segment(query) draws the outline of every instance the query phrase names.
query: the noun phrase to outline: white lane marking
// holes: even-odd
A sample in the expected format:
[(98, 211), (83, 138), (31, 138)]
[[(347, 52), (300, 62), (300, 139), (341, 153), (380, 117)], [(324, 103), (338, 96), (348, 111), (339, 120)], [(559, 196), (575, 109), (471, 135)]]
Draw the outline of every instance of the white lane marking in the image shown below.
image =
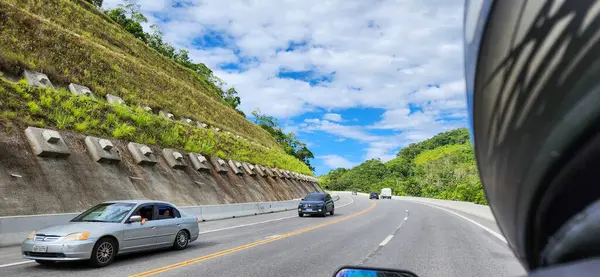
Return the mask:
[(338, 206), (337, 208), (340, 208), (351, 204), (354, 203), (354, 199), (350, 197), (346, 196), (347, 198), (351, 200), (352, 201), (343, 205)]
[[(220, 231), (233, 229), (237, 228), (250, 226), (262, 224), (271, 222), (283, 220), (286, 219), (295, 218), (298, 216), (287, 216), (289, 217), (285, 217), (274, 219), (257, 222), (239, 225), (228, 227), (211, 230), (199, 232), (199, 234), (203, 234), (215, 232)], [(354, 203), (354, 199), (350, 198), (352, 197), (348, 197), (351, 201), (352, 202), (336, 207), (337, 208), (341, 208), (350, 204)]]
[(417, 201), (414, 201), (422, 204), (437, 208), (453, 214), (462, 218), (468, 221), (481, 228), (505, 243), (507, 243), (505, 237), (492, 230), (469, 218), (459, 214), (453, 211), (434, 205)]
[(390, 235), (384, 239), (379, 245), (380, 246), (385, 246), (393, 237), (393, 235)]
[(8, 267), (13, 266), (19, 265), (26, 264), (34, 262), (33, 260), (29, 260), (27, 261), (17, 262), (13, 263), (0, 265), (0, 268)]

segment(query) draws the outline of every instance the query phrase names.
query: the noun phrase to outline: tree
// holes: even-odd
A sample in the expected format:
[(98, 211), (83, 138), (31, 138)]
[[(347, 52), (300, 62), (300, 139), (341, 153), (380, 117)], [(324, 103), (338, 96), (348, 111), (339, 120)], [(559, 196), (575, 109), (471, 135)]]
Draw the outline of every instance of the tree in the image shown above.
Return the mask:
[(222, 96), (222, 97), (226, 104), (235, 109), (241, 104), (241, 100), (237, 92), (234, 88), (230, 88), (226, 91), (223, 91)]
[(254, 123), (271, 134), (272, 137), (276, 140), (286, 153), (293, 156), (302, 161), (314, 172), (314, 167), (310, 163), (310, 159), (314, 159), (314, 154), (308, 149), (306, 144), (298, 140), (295, 133), (291, 132), (286, 134), (278, 125), (278, 121), (275, 117), (262, 114), (259, 109), (256, 109), (251, 113), (254, 118)]
[(113, 20), (120, 25), (127, 31), (132, 34), (137, 38), (143, 40), (141, 41), (147, 42), (147, 34), (143, 30), (141, 23), (146, 23), (147, 19), (140, 11), (140, 7), (135, 0), (127, 0), (125, 5), (119, 4), (117, 8), (110, 10), (104, 12)]
[(85, 0), (89, 3), (97, 7), (97, 8), (101, 8), (103, 3), (103, 0)]
[[(318, 178), (321, 184), (336, 190), (357, 190), (365, 192), (376, 191), (386, 187), (392, 188), (393, 194), (429, 197), (465, 201), (469, 201), (480, 204), (487, 204), (475, 162), (474, 152), (469, 139), (468, 131), (463, 128), (441, 133), (427, 140), (409, 145), (400, 151), (397, 157), (384, 164), (378, 160), (368, 160), (357, 166), (350, 169), (336, 169)], [(262, 121), (268, 121), (264, 117)]]

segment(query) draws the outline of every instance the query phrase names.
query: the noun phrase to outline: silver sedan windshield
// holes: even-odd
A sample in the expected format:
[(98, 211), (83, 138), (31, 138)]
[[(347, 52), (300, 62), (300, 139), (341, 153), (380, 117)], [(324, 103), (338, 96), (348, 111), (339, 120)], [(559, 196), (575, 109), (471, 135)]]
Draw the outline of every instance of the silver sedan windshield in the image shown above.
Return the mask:
[(121, 222), (126, 215), (136, 206), (132, 203), (102, 203), (82, 213), (72, 220), (72, 222)]

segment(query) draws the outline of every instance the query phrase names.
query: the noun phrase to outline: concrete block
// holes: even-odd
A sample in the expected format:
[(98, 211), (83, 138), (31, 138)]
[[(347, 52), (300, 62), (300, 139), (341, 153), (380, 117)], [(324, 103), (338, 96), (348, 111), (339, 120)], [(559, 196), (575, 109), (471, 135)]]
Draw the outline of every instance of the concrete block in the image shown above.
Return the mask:
[(152, 112), (152, 108), (146, 105), (137, 105), (145, 111), (148, 112)]
[(84, 95), (89, 97), (93, 97), (93, 93), (92, 92), (88, 87), (72, 83), (71, 82), (68, 87), (71, 92), (75, 95), (78, 96), (82, 96)]
[(227, 173), (228, 171), (227, 166), (225, 161), (219, 158), (215, 157), (211, 157), (210, 159), (212, 163), (216, 170), (220, 173)]
[(182, 154), (176, 150), (172, 149), (163, 149), (162, 152), (165, 159), (170, 167), (174, 169), (183, 169), (187, 167), (187, 164), (186, 164)]
[(298, 178), (295, 172), (289, 171), (289, 173), (292, 179), (297, 180), (298, 180)]
[(119, 104), (117, 105), (125, 104), (124, 100), (121, 98), (117, 96), (109, 94), (107, 94), (106, 97), (107, 102), (110, 104)]
[(267, 175), (267, 174), (263, 168), (262, 166), (258, 165), (254, 165), (254, 171), (258, 174), (263, 177), (266, 177)]
[(202, 155), (194, 153), (189, 153), (188, 155), (192, 163), (192, 167), (197, 171), (206, 171), (210, 170), (210, 168), (207, 163), (208, 163), (207, 159)]
[(213, 128), (213, 129), (214, 132), (218, 132), (222, 129), (218, 128)]
[(197, 124), (198, 127), (203, 128), (207, 128), (208, 126), (208, 125), (202, 122), (198, 121)]
[(165, 118), (172, 120), (174, 119), (174, 115), (172, 113), (165, 111), (161, 110), (160, 112), (159, 110), (159, 115)]
[(278, 178), (284, 178), (284, 176), (281, 171), (277, 168), (272, 168), (273, 172), (277, 175)]
[(54, 88), (47, 75), (37, 72), (26, 70), (24, 70), (23, 76), (26, 80), (29, 85), (38, 87), (54, 89)]
[(254, 170), (254, 165), (245, 162), (241, 164), (243, 168), (246, 173), (252, 176), (255, 176), (256, 174), (256, 172)]
[(70, 151), (68, 147), (57, 131), (32, 127), (28, 127), (25, 131), (25, 134), (32, 149), (34, 154), (41, 157), (66, 157), (70, 155)]
[(276, 169), (282, 179), (283, 178), (289, 179), (289, 177), (284, 170), (277, 168)]
[(114, 146), (110, 140), (89, 136), (84, 139), (86, 150), (90, 154), (94, 161), (104, 163), (110, 163), (122, 161), (120, 155), (118, 151)]
[(136, 164), (143, 165), (147, 165), (154, 166), (158, 161), (156, 156), (148, 146), (141, 144), (130, 142), (128, 145), (128, 149), (129, 151), (132, 155), (136, 163)]
[(261, 166), (263, 171), (270, 177), (272, 178), (276, 178), (278, 177), (276, 173), (270, 168), (266, 166)]
[(194, 121), (188, 118), (183, 118), (180, 120), (184, 123), (188, 124), (192, 124), (193, 122)]
[(57, 131), (53, 130), (43, 130), (42, 133), (42, 135), (45, 141), (52, 144), (57, 143), (61, 138), (60, 134)]
[(243, 175), (244, 172), (243, 171), (242, 164), (239, 162), (231, 160), (230, 159), (228, 163), (231, 168), (235, 174), (239, 175)]
[(231, 136), (233, 136), (233, 133), (232, 133), (228, 131), (225, 132), (225, 133)]

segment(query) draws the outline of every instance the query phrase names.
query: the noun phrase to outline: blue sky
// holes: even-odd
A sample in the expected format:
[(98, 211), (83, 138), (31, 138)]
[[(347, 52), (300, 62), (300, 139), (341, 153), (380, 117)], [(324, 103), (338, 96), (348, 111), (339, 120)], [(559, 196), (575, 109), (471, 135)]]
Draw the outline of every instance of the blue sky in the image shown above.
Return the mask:
[[(276, 116), (286, 131), (296, 133), (301, 140), (307, 143), (315, 155), (316, 174), (320, 175), (338, 167), (351, 167), (367, 159), (378, 158), (386, 161), (394, 157), (397, 151), (410, 143), (417, 142), (449, 129), (466, 126), (462, 46), (462, 17), (464, 0), (379, 0), (375, 1), (313, 0), (283, 2), (279, 0), (241, 1), (199, 0), (137, 0), (149, 21), (144, 27), (148, 30), (151, 24), (157, 24), (165, 35), (165, 40), (180, 48), (188, 49), (194, 61), (203, 62), (230, 86), (235, 87), (242, 99), (241, 109), (248, 114), (257, 108), (266, 114)], [(105, 8), (115, 7), (122, 0), (105, 0)]]

